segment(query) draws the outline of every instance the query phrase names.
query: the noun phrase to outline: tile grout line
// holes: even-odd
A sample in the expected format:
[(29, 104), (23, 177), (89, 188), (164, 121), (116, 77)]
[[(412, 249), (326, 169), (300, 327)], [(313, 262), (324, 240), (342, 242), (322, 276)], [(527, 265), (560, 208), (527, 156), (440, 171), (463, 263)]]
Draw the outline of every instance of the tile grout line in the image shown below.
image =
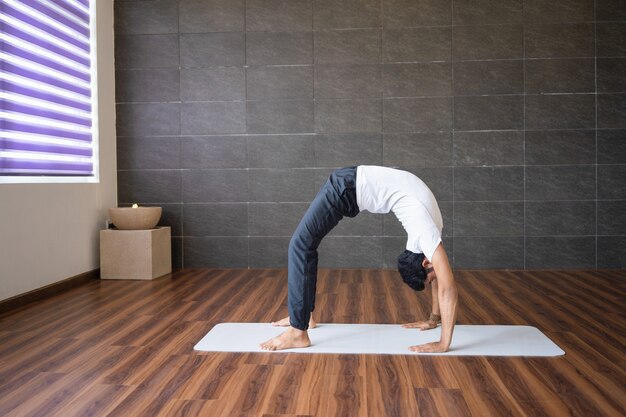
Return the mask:
[(181, 21), (180, 4), (178, 4), (178, 31), (177, 35), (178, 41), (178, 67), (179, 89), (179, 100), (180, 100), (178, 120), (179, 126), (178, 138), (179, 150), (179, 167), (180, 195), (179, 195), (181, 207), (180, 217), (180, 259), (181, 267), (185, 269), (185, 241), (184, 218), (185, 208), (183, 192), (183, 174), (185, 170), (181, 167), (183, 163), (182, 158), (182, 136), (182, 102), (180, 85), (181, 85), (182, 66), (181, 59), (181, 50), (180, 46), (181, 40)]
[(597, 1), (594, 0), (594, 84), (595, 90), (594, 94), (595, 104), (594, 108), (595, 114), (595, 127), (594, 131), (595, 135), (595, 269), (598, 270), (598, 194), (598, 84), (597, 61)]
[(247, 109), (248, 97), (248, 68), (249, 68), (247, 60), (248, 55), (247, 52), (247, 13), (248, 9), (247, 4), (248, 0), (244, 0), (244, 19), (243, 23), (244, 49), (244, 90), (245, 104), (244, 108), (245, 116), (244, 120), (245, 126), (246, 148), (246, 168), (245, 166), (247, 190), (246, 203), (246, 241), (247, 245), (246, 262), (247, 268), (251, 270), (250, 247), (250, 187), (251, 189), (250, 168), (250, 135), (248, 129), (248, 113)]
[(455, 197), (455, 141), (455, 95), (454, 72), (453, 46), (454, 40), (454, 0), (451, 3), (451, 13), (450, 20), (451, 18), (450, 33), (450, 54), (451, 88), (451, 147), (452, 187), (452, 194), (451, 198), (452, 202), (452, 231), (451, 235), (452, 239), (452, 267), (456, 268), (455, 234), (456, 236), (455, 219), (455, 208), (456, 204)]
[(522, 103), (522, 142), (523, 184), (523, 197), (522, 195), (523, 206), (522, 243), (523, 241), (522, 252), (522, 266), (523, 270), (526, 270), (526, 256), (527, 238), (526, 234), (527, 210), (526, 187), (527, 172), (526, 155), (526, 139), (527, 135), (526, 128), (526, 60), (526, 41), (525, 2), (522, 0), (522, 86), (523, 90)]

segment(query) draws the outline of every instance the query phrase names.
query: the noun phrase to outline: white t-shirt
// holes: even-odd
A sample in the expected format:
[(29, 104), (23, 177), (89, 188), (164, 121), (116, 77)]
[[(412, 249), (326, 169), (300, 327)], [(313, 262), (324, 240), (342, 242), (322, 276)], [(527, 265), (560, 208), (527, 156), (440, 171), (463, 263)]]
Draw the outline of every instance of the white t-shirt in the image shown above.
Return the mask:
[(434, 195), (424, 182), (414, 175), (408, 172), (391, 168), (376, 166), (357, 166), (356, 197), (359, 210), (374, 213), (389, 213), (391, 210), (402, 224), (408, 235), (406, 249), (415, 253), (423, 253), (430, 260), (441, 240), (441, 233), (443, 226), (441, 213)]

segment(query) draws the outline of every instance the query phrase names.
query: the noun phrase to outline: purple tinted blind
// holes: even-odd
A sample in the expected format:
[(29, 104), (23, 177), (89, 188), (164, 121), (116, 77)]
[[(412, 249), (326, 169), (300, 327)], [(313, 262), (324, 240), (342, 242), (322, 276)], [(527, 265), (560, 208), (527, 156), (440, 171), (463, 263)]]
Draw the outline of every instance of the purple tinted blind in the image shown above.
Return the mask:
[(90, 0), (0, 0), (0, 175), (94, 176), (94, 168), (91, 72)]

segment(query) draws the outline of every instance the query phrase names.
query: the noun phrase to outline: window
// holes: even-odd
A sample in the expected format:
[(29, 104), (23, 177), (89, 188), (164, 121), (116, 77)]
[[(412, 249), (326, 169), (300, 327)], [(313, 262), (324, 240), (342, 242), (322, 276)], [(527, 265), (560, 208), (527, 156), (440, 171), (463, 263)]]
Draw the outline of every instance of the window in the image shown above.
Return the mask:
[(97, 181), (97, 133), (94, 42), (92, 37), (94, 21), (89, 0), (0, 0), (0, 182), (68, 182)]

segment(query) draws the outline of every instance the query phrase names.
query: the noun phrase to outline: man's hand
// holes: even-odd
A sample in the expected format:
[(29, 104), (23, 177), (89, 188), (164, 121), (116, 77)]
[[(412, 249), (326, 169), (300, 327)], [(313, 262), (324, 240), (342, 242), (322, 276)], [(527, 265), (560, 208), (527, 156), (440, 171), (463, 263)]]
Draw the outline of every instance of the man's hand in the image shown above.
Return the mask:
[(432, 329), (437, 327), (438, 323), (434, 321), (428, 320), (424, 320), (426, 321), (422, 321), (410, 323), (406, 323), (401, 326), (404, 328), (416, 328), (422, 330), (427, 330)]
[(417, 347), (419, 352), (429, 351), (434, 352), (444, 352), (448, 350), (452, 340), (452, 336), (456, 319), (456, 312), (458, 297), (455, 281), (446, 253), (442, 245), (439, 244), (432, 257), (431, 261), (437, 276), (438, 287), (437, 298), (439, 303), (438, 307), (441, 315), (442, 328), (440, 341), (434, 344)]
[(409, 349), (414, 352), (421, 353), (442, 353), (448, 351), (448, 347), (447, 347), (441, 342), (431, 342), (423, 345), (411, 346)]

